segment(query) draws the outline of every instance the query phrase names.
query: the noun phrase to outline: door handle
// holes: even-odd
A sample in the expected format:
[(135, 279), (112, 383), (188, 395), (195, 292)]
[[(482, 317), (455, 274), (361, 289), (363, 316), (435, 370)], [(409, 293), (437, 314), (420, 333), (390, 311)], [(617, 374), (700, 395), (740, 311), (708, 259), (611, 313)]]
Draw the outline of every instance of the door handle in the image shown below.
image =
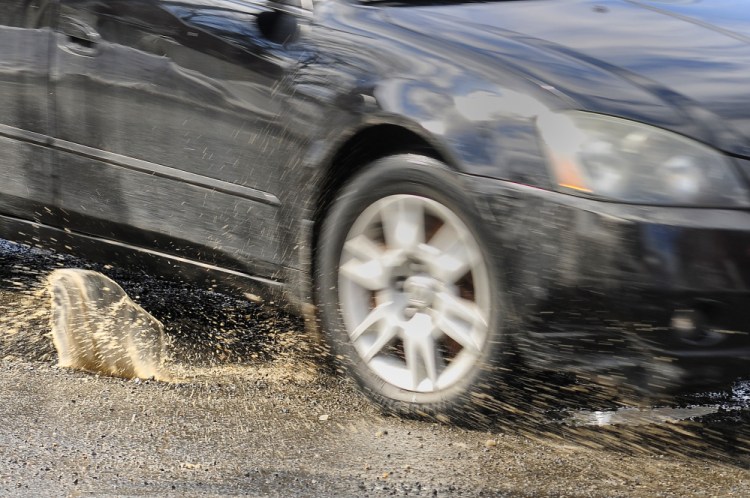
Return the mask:
[(96, 30), (84, 22), (68, 16), (63, 16), (60, 21), (60, 32), (64, 35), (65, 39), (62, 44), (62, 48), (77, 55), (88, 56), (94, 56), (98, 54), (101, 37)]

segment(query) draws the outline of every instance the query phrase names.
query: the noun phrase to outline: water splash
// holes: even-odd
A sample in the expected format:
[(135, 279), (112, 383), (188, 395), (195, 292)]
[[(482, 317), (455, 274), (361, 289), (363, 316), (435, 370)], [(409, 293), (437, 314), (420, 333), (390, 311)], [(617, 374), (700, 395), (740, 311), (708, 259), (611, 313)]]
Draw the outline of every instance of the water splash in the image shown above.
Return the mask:
[(59, 366), (119, 377), (173, 381), (164, 366), (166, 342), (163, 325), (129, 298), (123, 289), (111, 279), (97, 272), (79, 269), (62, 269), (53, 271), (47, 279), (52, 304), (51, 323), (53, 342), (58, 354)]

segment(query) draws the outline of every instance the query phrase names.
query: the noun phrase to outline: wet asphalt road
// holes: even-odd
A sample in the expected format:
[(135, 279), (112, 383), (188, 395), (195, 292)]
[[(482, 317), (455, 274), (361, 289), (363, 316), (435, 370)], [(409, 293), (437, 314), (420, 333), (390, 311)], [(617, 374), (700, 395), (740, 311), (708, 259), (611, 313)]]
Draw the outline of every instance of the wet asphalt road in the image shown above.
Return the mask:
[[(181, 285), (154, 280), (137, 271), (123, 272), (17, 246), (3, 244), (0, 248), (0, 486), (0, 495), (49, 496), (153, 495), (166, 496), (392, 496), (750, 496), (750, 418), (746, 402), (726, 394), (704, 395), (682, 401), (726, 406), (717, 413), (686, 421), (627, 426), (582, 427), (561, 422), (579, 409), (612, 408), (618, 404), (615, 394), (563, 378), (519, 386), (506, 402), (517, 411), (499, 414), (481, 430), (384, 416), (363, 398), (345, 377), (329, 373), (313, 344), (304, 337), (299, 321), (270, 308)], [(170, 366), (186, 380), (181, 385), (118, 379), (57, 368), (55, 351), (49, 337), (49, 298), (41, 284), (51, 269), (71, 266), (96, 268), (118, 281), (132, 298), (163, 322), (170, 338)]]

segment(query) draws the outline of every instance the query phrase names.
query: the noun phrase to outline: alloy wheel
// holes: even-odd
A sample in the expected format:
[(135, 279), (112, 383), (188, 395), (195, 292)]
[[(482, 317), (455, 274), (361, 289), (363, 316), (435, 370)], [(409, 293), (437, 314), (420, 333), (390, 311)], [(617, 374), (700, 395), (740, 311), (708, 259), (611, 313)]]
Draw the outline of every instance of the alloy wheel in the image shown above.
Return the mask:
[(390, 195), (371, 204), (356, 219), (346, 237), (339, 265), (338, 285), (340, 309), (349, 339), (365, 364), (382, 380), (401, 389), (425, 393), (443, 390), (457, 382), (475, 368), (488, 341), (491, 298), (488, 271), (483, 254), (472, 232), (462, 220), (446, 206), (432, 199), (415, 195)]

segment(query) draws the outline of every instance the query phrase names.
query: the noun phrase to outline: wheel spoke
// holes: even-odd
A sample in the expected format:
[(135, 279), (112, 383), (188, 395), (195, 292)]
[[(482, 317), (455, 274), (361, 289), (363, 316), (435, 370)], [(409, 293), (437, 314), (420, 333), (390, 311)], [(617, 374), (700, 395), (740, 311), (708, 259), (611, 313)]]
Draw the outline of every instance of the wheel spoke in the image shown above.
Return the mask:
[(400, 198), (382, 208), (381, 217), (386, 243), (389, 248), (407, 250), (415, 249), (419, 244), (424, 242), (424, 209), (421, 203), (412, 199)]
[(408, 322), (404, 330), (404, 346), (407, 366), (412, 378), (413, 389), (417, 389), (424, 376), (431, 381), (433, 386), (437, 385), (438, 373), (438, 354), (433, 333), (434, 327), (430, 316), (419, 312)]
[(341, 266), (340, 273), (344, 276), (348, 278), (366, 289), (375, 291), (384, 288), (387, 284), (387, 276), (384, 272), (382, 266), (375, 261), (363, 263), (356, 260), (352, 260)]
[(447, 292), (441, 292), (436, 295), (436, 309), (447, 318), (454, 317), (458, 318), (466, 322), (473, 327), (477, 327), (487, 328), (487, 320), (482, 311), (474, 302), (455, 296)]
[(351, 341), (356, 341), (375, 324), (380, 322), (388, 317), (393, 311), (392, 306), (393, 308), (392, 302), (386, 302), (375, 307), (355, 329), (350, 334)]
[(430, 239), (427, 243), (431, 246), (437, 248), (442, 252), (445, 251), (455, 244), (460, 238), (460, 237), (456, 230), (452, 225), (444, 223)]
[(382, 259), (384, 251), (380, 247), (380, 246), (365, 235), (359, 235), (346, 241), (344, 245), (344, 250), (349, 253), (354, 257), (362, 261), (374, 260), (378, 260)]
[(436, 327), (467, 350), (475, 354), (480, 352), (480, 349), (472, 334), (473, 327), (462, 324), (450, 319), (442, 313), (437, 313), (438, 316), (436, 317), (435, 322)]
[(398, 328), (393, 323), (388, 323), (383, 329), (379, 331), (378, 335), (375, 341), (362, 356), (363, 360), (367, 363), (370, 363), (375, 356), (379, 353), (396, 337)]
[(347, 241), (344, 245), (344, 251), (349, 253), (353, 257), (341, 266), (340, 270), (341, 274), (368, 290), (379, 290), (385, 288), (388, 284), (389, 274), (390, 270), (385, 263), (385, 252), (374, 242), (365, 235), (360, 235)]
[(427, 244), (420, 245), (420, 253), (427, 264), (431, 274), (446, 283), (454, 283), (465, 275), (481, 261), (481, 255), (475, 247), (471, 245), (456, 233), (455, 229), (447, 225), (443, 225)]
[(432, 337), (428, 337), (419, 342), (420, 355), (423, 360), (427, 377), (431, 382), (434, 387), (437, 383), (438, 376), (437, 367), (437, 350), (435, 346), (435, 341)]

